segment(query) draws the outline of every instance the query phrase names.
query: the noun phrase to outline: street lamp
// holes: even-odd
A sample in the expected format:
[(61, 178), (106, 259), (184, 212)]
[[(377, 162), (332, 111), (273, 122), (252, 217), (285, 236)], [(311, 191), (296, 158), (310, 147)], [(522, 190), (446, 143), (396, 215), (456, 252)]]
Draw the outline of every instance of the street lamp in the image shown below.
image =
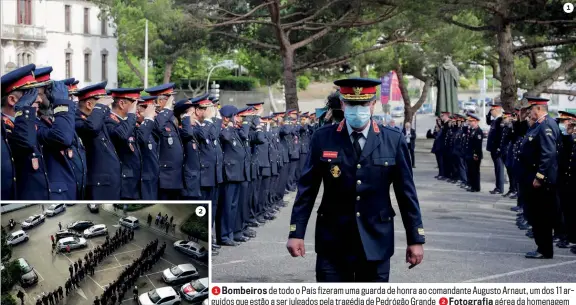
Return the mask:
[[(144, 68), (144, 88), (148, 88), (148, 63), (149, 65), (148, 56), (148, 20), (146, 17), (145, 22), (145, 38), (144, 55), (144, 59), (145, 63)], [(148, 4), (154, 3), (154, 0), (148, 0)]]
[(211, 87), (210, 94), (216, 98), (217, 99), (219, 99), (220, 93), (220, 85), (213, 81), (213, 84), (212, 82)]
[(212, 67), (209, 71), (206, 82), (206, 92), (209, 92), (209, 82), (212, 72), (217, 68), (223, 67), (226, 66), (222, 63), (221, 63)]

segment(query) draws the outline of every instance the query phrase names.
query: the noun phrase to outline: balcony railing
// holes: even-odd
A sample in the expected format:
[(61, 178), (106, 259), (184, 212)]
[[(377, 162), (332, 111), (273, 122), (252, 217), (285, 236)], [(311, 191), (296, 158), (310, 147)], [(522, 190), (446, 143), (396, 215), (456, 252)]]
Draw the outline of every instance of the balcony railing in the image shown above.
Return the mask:
[(16, 25), (10, 25), (4, 24), (2, 27), (1, 39), (8, 39), (25, 41), (44, 42), (46, 41), (46, 29), (43, 27), (39, 27), (31, 25), (24, 25), (20, 24)]

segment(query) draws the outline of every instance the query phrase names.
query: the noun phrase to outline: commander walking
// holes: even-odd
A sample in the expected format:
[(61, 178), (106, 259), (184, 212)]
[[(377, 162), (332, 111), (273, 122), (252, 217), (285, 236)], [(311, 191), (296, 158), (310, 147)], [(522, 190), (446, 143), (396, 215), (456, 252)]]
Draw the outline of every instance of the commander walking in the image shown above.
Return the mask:
[[(379, 125), (371, 119), (375, 104), (377, 80), (354, 78), (335, 81), (336, 86), (340, 86), (340, 97), (344, 110), (345, 120), (336, 125), (327, 125), (313, 133), (308, 157), (298, 184), (298, 192), (293, 208), (287, 249), (293, 257), (305, 255), (304, 238), (308, 222), (321, 184), (324, 183), (324, 194), (319, 208), (316, 226), (315, 247), (317, 255), (316, 276), (318, 282), (385, 282), (389, 281), (390, 259), (394, 252), (394, 212), (389, 193), (391, 184), (393, 184), (404, 225), (408, 244), (406, 255), (407, 262), (414, 266), (423, 260), (424, 231), (413, 176), (408, 146), (400, 131)], [(347, 249), (343, 251), (342, 241), (346, 241)]]

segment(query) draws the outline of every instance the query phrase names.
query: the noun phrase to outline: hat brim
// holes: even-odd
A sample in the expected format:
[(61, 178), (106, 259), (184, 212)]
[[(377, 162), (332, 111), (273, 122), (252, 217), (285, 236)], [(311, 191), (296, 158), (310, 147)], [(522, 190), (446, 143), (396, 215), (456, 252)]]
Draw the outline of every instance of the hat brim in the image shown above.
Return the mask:
[(36, 82), (31, 84), (27, 84), (22, 86), (15, 89), (13, 90), (26, 90), (35, 88), (39, 88), (47, 86), (53, 83), (53, 80), (47, 80), (49, 81), (40, 82)]

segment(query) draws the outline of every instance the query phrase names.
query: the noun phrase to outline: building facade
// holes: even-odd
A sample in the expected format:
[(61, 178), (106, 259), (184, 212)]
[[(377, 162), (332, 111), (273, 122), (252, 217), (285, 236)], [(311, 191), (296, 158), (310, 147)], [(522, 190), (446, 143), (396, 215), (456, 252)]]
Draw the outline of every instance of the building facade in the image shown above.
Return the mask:
[(90, 1), (78, 0), (0, 0), (1, 28), (0, 74), (6, 73), (16, 68), (34, 62), (38, 67), (49, 66), (53, 67), (52, 79), (58, 80), (73, 77), (80, 81), (79, 87), (85, 86), (107, 80), (110, 88), (116, 87), (118, 83), (117, 76), (117, 42), (114, 32), (112, 20), (101, 14), (98, 6)]

